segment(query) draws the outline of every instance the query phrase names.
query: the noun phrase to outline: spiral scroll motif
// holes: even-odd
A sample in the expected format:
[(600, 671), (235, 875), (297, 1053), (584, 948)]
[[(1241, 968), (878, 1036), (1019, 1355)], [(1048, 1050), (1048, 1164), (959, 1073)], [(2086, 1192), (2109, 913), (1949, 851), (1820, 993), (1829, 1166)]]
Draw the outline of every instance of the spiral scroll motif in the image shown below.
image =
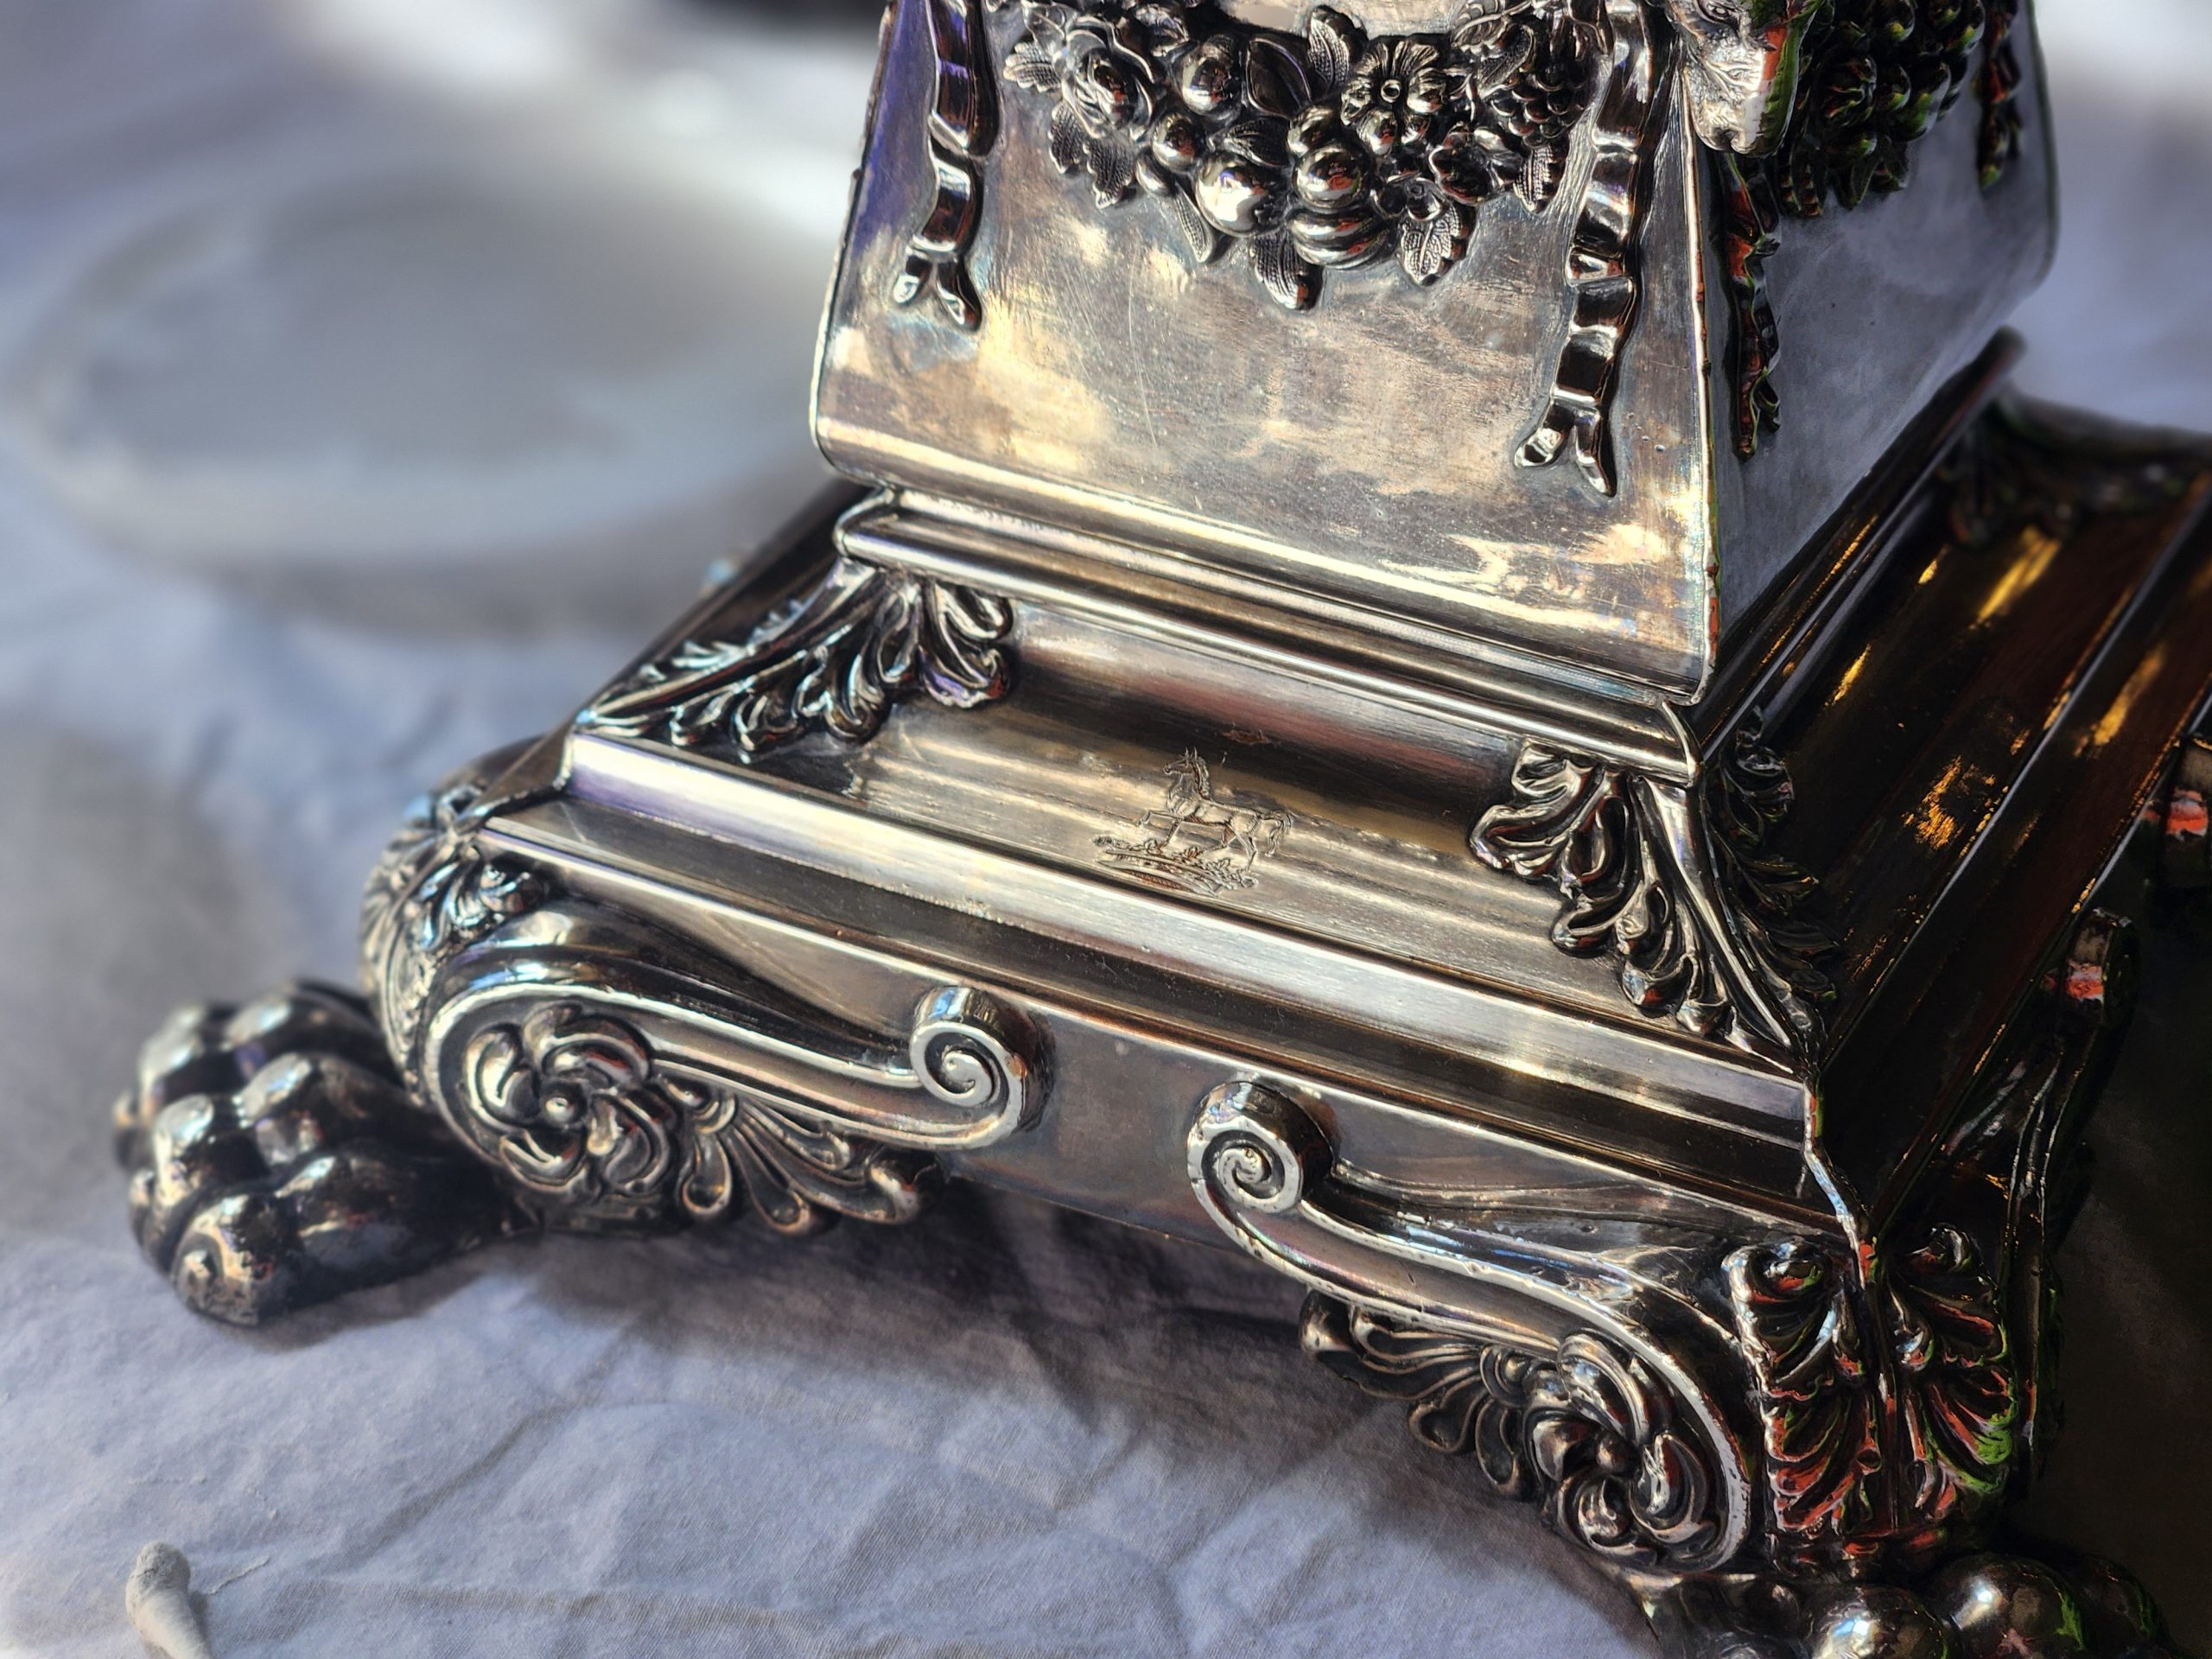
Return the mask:
[(734, 638), (691, 638), (613, 687), (579, 717), (579, 728), (596, 734), (652, 741), (747, 766), (818, 732), (855, 746), (870, 741), (898, 705), (918, 695), (946, 708), (971, 709), (1005, 697), (1014, 684), (1013, 606), (996, 595), (841, 556), (817, 582)]
[(909, 1048), (911, 1063), (924, 1089), (935, 1098), (980, 1120), (991, 1117), (1023, 1128), (1034, 1122), (1046, 1088), (1042, 1046), (1034, 1033), (1010, 1010), (984, 994), (968, 988), (949, 988), (931, 993), (918, 1008)]
[(1510, 798), (1489, 809), (1471, 832), (1471, 850), (1493, 869), (1556, 889), (1561, 900), (1551, 938), (1568, 955), (1612, 957), (1624, 995), (1639, 1009), (1700, 1036), (1785, 1058), (1819, 1053), (1824, 1041), (1822, 1009), (1834, 991), (1821, 964), (1838, 949), (1823, 918), (1820, 883), (1772, 844), (1793, 808), (1794, 792), (1785, 764), (1764, 743), (1755, 715), (1723, 745), (1694, 797), (1655, 777), (1527, 743), (1513, 770)]
[[(1287, 1214), (1300, 1206), (1309, 1187), (1326, 1176), (1332, 1158), (1326, 1140), (1303, 1112), (1262, 1086), (1247, 1083), (1227, 1086), (1210, 1095), (1189, 1137), (1189, 1174), (1193, 1185), (1210, 1205), (1275, 1215)], [(1236, 1227), (1224, 1221), (1233, 1236), (1241, 1236)]]

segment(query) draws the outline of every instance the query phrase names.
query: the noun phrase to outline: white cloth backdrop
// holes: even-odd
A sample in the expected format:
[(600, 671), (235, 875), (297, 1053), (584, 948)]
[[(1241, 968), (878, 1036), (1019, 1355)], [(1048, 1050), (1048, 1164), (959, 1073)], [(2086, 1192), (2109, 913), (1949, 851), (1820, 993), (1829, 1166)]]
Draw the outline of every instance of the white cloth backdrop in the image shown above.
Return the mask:
[[(735, 1231), (667, 1243), (516, 1244), (250, 1335), (187, 1317), (127, 1240), (104, 1115), (144, 1033), (179, 1000), (248, 994), (302, 969), (348, 977), (356, 887), (406, 798), (454, 763), (554, 721), (675, 611), (711, 554), (765, 530), (810, 480), (802, 419), (812, 307), (835, 230), (868, 71), (866, 43), (752, 35), (636, 0), (0, 0), (0, 1653), (127, 1656), (120, 1584), (140, 1545), (166, 1538), (193, 1557), (219, 1655), (1371, 1653), (1506, 1659), (1649, 1653), (1638, 1620), (1570, 1551), (1294, 1351), (1294, 1293), (1255, 1269), (1024, 1204), (963, 1192), (905, 1233), (849, 1229), (796, 1250)], [(2069, 1254), (2071, 1414), (2034, 1523), (2133, 1560), (2197, 1647), (2212, 1644), (2203, 1377), (2212, 1375), (2207, 1068), (2212, 989), (2139, 1024), (2099, 1140), (2101, 1183)], [(2034, 388), (2142, 418), (2212, 429), (2212, 119), (2200, 90), (2212, 29), (2201, 0), (2050, 0), (2069, 218), (2060, 267), (2026, 315)]]

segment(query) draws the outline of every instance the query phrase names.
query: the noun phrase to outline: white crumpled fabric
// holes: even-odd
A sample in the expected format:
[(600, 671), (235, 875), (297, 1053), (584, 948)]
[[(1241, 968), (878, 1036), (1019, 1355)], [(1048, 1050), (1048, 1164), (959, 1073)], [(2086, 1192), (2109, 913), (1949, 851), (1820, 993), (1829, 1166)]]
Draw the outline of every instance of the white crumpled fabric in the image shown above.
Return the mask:
[[(726, 325), (679, 292), (642, 302), (676, 336), (605, 317), (606, 290), (531, 289), (542, 270), (464, 207), (235, 279), (294, 285), (296, 307), (224, 306), (221, 262), (171, 289), (127, 260), (168, 257), (147, 232), (233, 176), (281, 193), (321, 168), (488, 156), (469, 188), (496, 193), (560, 99), (613, 130), (637, 118), (709, 174), (771, 137), (816, 145), (822, 184), (764, 217), (733, 198), (728, 234), (825, 262), (868, 67), (857, 48), (647, 29), (611, 0), (66, 0), (0, 3), (0, 1653), (114, 1659), (134, 1652), (121, 1586), (141, 1545), (165, 1538), (192, 1557), (219, 1655), (1325, 1654), (1596, 1659), (1652, 1650), (1631, 1606), (1563, 1544), (1295, 1351), (1294, 1289), (1247, 1264), (1020, 1202), (962, 1191), (911, 1230), (845, 1230), (796, 1249), (738, 1230), (665, 1242), (516, 1243), (249, 1334), (188, 1317), (130, 1243), (105, 1117), (143, 1035), (180, 1000), (249, 995), (300, 970), (349, 977), (356, 887), (410, 794), (477, 752), (553, 724), (677, 610), (709, 545), (762, 533), (810, 479), (802, 421), (811, 292), (734, 291)], [(2131, 1560), (2164, 1599), (2185, 1643), (2212, 1646), (2212, 1442), (2200, 1389), (2212, 1371), (2209, 976), (2166, 947), (2101, 1126), (2100, 1183), (2068, 1254), (2070, 1420), (2030, 1522)], [(2052, 0), (2069, 192), (2067, 251), (2028, 315), (2033, 387), (2140, 417), (2212, 428), (2212, 126), (2199, 91), (2212, 30), (2195, 0)], [(305, 365), (256, 328), (389, 327), (405, 283), (480, 308), (426, 365), (401, 333)], [(587, 193), (524, 226), (525, 250), (591, 222)], [(671, 353), (760, 373), (737, 390), (661, 372)], [(763, 127), (778, 88), (813, 51), (820, 86)], [(535, 391), (502, 404), (527, 357)]]

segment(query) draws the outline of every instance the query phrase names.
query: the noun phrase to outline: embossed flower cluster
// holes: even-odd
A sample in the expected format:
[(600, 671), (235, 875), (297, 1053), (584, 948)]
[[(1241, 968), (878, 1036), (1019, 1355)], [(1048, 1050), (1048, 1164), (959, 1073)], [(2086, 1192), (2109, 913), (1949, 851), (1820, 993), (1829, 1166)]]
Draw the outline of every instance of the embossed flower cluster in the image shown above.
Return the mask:
[(1539, 211), (1559, 192), (1570, 135), (1595, 94), (1605, 36), (1587, 0), (1468, 0), (1448, 35), (1373, 38), (1336, 10), (1316, 10), (1303, 40), (1236, 22), (1204, 0), (993, 0), (994, 9), (1020, 3), (1025, 28), (1004, 66), (1011, 83), (1051, 99), (1050, 155), (1062, 172), (1086, 175), (1103, 207), (1143, 192), (1160, 203), (1202, 264), (1241, 246), (1268, 292), (1294, 310), (1316, 302), (1325, 270), (1365, 265), (1394, 254), (1414, 283), (1433, 283), (1464, 257), (1480, 204), (1509, 192)]

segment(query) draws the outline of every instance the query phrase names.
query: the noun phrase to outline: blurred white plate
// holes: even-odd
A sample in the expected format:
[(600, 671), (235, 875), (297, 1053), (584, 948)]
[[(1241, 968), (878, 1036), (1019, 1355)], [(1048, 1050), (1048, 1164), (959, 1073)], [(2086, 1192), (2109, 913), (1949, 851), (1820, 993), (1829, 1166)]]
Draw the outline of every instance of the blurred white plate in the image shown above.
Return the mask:
[[(810, 359), (870, 70), (865, 42), (768, 35), (609, 39), (600, 4), (596, 33), (536, 58), (537, 79), (470, 87), (442, 74), (467, 30), (441, 33), (429, 12), (386, 6), (374, 38), (323, 26), (301, 50), (302, 77), (332, 67), (313, 56), (334, 50), (369, 105), (332, 115), (327, 133), (295, 124), (272, 154), (227, 154), (152, 191), (118, 184), (119, 212), (45, 276), (0, 379), (0, 418), (15, 448), (76, 518), (102, 539), (150, 557), (232, 573), (370, 572), (397, 582), (443, 569), (559, 569), (642, 555), (695, 566), (809, 493), (821, 475), (804, 427)], [(822, 116), (793, 118), (792, 99), (841, 111), (827, 140)], [(686, 38), (715, 48), (687, 59)]]

